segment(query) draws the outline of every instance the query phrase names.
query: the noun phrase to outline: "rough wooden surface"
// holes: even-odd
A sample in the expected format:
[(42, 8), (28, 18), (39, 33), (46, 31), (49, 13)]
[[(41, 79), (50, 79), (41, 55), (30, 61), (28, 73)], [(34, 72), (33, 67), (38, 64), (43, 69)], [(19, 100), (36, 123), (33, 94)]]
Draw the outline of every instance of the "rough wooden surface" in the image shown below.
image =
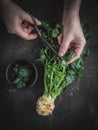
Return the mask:
[[(0, 121), (0, 129), (5, 130), (6, 128), (10, 130), (31, 130), (36, 129), (55, 130), (98, 130), (98, 42), (98, 6), (98, 2), (95, 0), (91, 1), (91, 2), (87, 0), (85, 1), (83, 0), (81, 7), (81, 19), (85, 21), (89, 26), (91, 30), (92, 34), (92, 38), (91, 39), (87, 44), (87, 45), (91, 50), (91, 54), (85, 61), (85, 71), (84, 76), (80, 79), (76, 80), (72, 85), (68, 87), (64, 93), (62, 93), (62, 95), (57, 98), (56, 103), (56, 107), (54, 112), (52, 116), (46, 117), (42, 117), (38, 115), (37, 114), (35, 110), (36, 101), (38, 97), (42, 94), (43, 90), (43, 68), (38, 66), (37, 65), (39, 74), (38, 80), (36, 84), (33, 88), (22, 90), (24, 91), (16, 91), (14, 92), (8, 91), (8, 86), (5, 79), (5, 71), (8, 64), (12, 61), (16, 59), (21, 59), (19, 58), (27, 59), (33, 62), (35, 58), (34, 53), (34, 46), (41, 44), (39, 39), (32, 41), (26, 41), (22, 39), (17, 36), (10, 34), (8, 34), (6, 29), (2, 22), (0, 24)], [(33, 4), (31, 6), (31, 0), (28, 1), (28, 5), (25, 0), (23, 4), (22, 1), (20, 4), (21, 6), (28, 10), (29, 8), (33, 13), (32, 9), (34, 10), (34, 14), (40, 18), (44, 20), (46, 16), (46, 19), (51, 18), (51, 11), (47, 10), (46, 6), (42, 7), (42, 3), (38, 3), (38, 0)], [(37, 7), (33, 5), (39, 5), (37, 9)], [(42, 8), (42, 12), (41, 13), (40, 8)], [(46, 0), (42, 1), (46, 3)], [(49, 5), (50, 1), (48, 4), (45, 5)], [(43, 10), (46, 9), (46, 12)], [(27, 9), (26, 7), (27, 4)]]

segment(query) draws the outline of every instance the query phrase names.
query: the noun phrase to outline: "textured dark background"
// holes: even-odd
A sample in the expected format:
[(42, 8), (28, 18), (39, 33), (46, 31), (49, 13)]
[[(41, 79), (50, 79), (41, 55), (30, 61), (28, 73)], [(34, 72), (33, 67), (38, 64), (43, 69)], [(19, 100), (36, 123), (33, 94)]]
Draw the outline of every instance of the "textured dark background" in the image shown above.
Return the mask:
[[(34, 48), (41, 43), (39, 39), (32, 41), (27, 41), (22, 39), (17, 36), (8, 33), (1, 19), (0, 24), (0, 129), (3, 130), (9, 129), (10, 130), (31, 130), (35, 129), (56, 130), (98, 130), (98, 42), (98, 1), (96, 0), (91, 1), (87, 0), (82, 0), (80, 15), (81, 20), (88, 24), (90, 28), (92, 36), (90, 40), (86, 44), (91, 50), (91, 54), (85, 61), (85, 69), (84, 76), (80, 79), (77, 80), (71, 85), (66, 89), (66, 91), (59, 96), (56, 101), (56, 107), (52, 115), (47, 117), (42, 117), (38, 115), (35, 110), (36, 101), (38, 97), (42, 94), (43, 90), (43, 67), (38, 66), (39, 77), (37, 82), (33, 88), (29, 88), (21, 91), (9, 91), (8, 88), (9, 87), (5, 79), (5, 71), (8, 64), (12, 61), (16, 59), (27, 59), (31, 61), (35, 61)], [(62, 15), (62, 1), (55, 2), (56, 0), (42, 0), (43, 1), (35, 0), (27, 0), (29, 1), (18, 0), (16, 3), (18, 4), (27, 11), (29, 11), (41, 20), (47, 20), (49, 21), (60, 20)]]

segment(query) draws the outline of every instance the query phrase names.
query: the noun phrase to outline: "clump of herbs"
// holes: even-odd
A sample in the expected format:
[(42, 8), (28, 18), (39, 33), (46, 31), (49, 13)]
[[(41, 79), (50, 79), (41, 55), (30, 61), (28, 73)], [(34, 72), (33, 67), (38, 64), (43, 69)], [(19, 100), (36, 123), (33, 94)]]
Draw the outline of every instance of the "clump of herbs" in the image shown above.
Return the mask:
[[(68, 62), (75, 54), (75, 53), (69, 50), (65, 55), (63, 58), (63, 60), (58, 61), (57, 58), (52, 52), (45, 44), (44, 46), (41, 50), (40, 48), (40, 57), (39, 59), (44, 66), (45, 73), (44, 74), (44, 85), (45, 89), (44, 93), (47, 93), (47, 95), (57, 98), (55, 97), (60, 94), (66, 87), (74, 81), (76, 77), (81, 77), (83, 75), (84, 67), (84, 57), (88, 56), (90, 54), (90, 50), (86, 48), (84, 48), (84, 49), (79, 59), (78, 59), (72, 63), (71, 64), (67, 64), (67, 60)], [(55, 23), (57, 24), (52, 25), (47, 22), (42, 22), (42, 27), (41, 32), (44, 38), (46, 38), (53, 48), (58, 51), (59, 47), (57, 40), (57, 36), (62, 32), (62, 25), (59, 23)], [(89, 35), (89, 29), (87, 25), (83, 24), (82, 23), (82, 28), (86, 39), (90, 38)], [(61, 80), (62, 78), (62, 82)], [(55, 94), (53, 94), (54, 92)], [(57, 95), (55, 96), (53, 95)]]
[(13, 75), (14, 75), (13, 79), (12, 84), (15, 85), (16, 88), (19, 89), (26, 87), (26, 86), (30, 79), (31, 74), (31, 70), (26, 66), (24, 65), (16, 64), (13, 69)]
[[(44, 44), (43, 48), (38, 51), (39, 53), (40, 51), (39, 60), (43, 64), (44, 68), (44, 89), (42, 97), (38, 99), (37, 105), (36, 109), (39, 114), (43, 115), (47, 115), (51, 113), (53, 113), (47, 110), (50, 109), (46, 107), (48, 106), (45, 106), (45, 101), (49, 103), (47, 104), (51, 106), (51, 102), (53, 103), (57, 97), (58, 96), (65, 90), (68, 85), (72, 84), (75, 79), (80, 77), (83, 75), (84, 67), (84, 57), (88, 55), (90, 51), (89, 50), (89, 49), (84, 48), (83, 52), (80, 57), (80, 58), (73, 62), (74, 63), (68, 64), (67, 65), (67, 61), (69, 61), (75, 54), (75, 53), (69, 50), (65, 55), (63, 58), (63, 60), (57, 60), (57, 56), (53, 54), (51, 50)], [(44, 38), (46, 38), (53, 48), (57, 51), (58, 51), (59, 47), (57, 40), (57, 36), (61, 33), (62, 29), (62, 25), (58, 23), (57, 23), (53, 26), (46, 22), (42, 22), (42, 28), (40, 31)], [(84, 34), (87, 39), (89, 34), (85, 27), (86, 26), (83, 26)], [(51, 109), (53, 112), (54, 107)], [(43, 102), (44, 100), (44, 104)]]

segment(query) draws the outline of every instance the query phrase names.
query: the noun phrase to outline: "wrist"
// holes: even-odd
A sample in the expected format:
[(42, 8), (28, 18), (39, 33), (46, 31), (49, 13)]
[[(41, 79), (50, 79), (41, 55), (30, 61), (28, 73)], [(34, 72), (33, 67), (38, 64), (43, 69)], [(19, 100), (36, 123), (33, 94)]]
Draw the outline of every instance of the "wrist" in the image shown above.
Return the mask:
[(81, 0), (64, 0), (64, 4), (63, 15), (62, 23), (66, 21), (66, 20), (71, 22), (73, 20), (78, 18), (79, 16), (79, 12), (80, 8)]
[(79, 11), (77, 10), (65, 10), (63, 14), (62, 22), (63, 26), (65, 23), (70, 23), (76, 20), (79, 20)]
[(10, 2), (12, 0), (0, 0), (0, 5), (3, 5)]
[(2, 10), (4, 9), (9, 6), (7, 5), (10, 5), (11, 1), (12, 0), (0, 0), (0, 10), (4, 11)]
[(64, 10), (70, 10), (68, 11), (73, 10), (79, 11), (81, 2), (81, 0), (64, 0)]
[(0, 0), (0, 8), (2, 8), (9, 4), (10, 4), (11, 0)]
[(9, 11), (10, 7), (10, 6), (12, 2), (11, 0), (0, 0), (0, 14), (2, 18), (4, 18), (7, 11)]

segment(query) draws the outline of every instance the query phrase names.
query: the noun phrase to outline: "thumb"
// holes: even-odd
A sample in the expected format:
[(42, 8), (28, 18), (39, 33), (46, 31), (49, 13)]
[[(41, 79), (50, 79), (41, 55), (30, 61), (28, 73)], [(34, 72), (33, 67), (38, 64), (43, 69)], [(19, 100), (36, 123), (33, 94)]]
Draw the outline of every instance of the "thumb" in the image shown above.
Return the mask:
[(62, 43), (59, 49), (58, 55), (61, 57), (66, 53), (69, 47), (69, 43), (70, 45), (71, 40), (68, 39), (68, 40), (63, 39)]

